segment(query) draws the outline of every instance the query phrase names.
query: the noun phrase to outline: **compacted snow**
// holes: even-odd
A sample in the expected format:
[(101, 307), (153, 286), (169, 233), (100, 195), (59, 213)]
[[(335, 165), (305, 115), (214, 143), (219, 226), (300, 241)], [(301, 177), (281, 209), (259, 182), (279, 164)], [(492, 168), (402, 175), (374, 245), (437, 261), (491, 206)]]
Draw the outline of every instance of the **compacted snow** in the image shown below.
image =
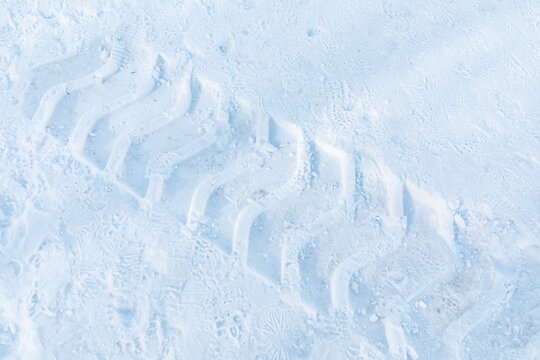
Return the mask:
[(382, 0), (368, 1), (338, 0), (32, 1), (6, 0), (0, 1), (0, 359), (540, 359), (540, 3), (536, 0)]

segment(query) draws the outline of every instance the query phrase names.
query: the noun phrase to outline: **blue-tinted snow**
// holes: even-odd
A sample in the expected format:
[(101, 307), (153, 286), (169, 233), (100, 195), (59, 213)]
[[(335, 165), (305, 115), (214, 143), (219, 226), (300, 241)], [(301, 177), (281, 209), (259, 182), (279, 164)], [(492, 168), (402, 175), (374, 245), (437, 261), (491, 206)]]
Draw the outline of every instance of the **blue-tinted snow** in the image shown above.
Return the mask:
[(381, 1), (266, 0), (98, 1), (2, 1), (0, 7), (0, 359), (540, 359), (540, 4), (533, 0)]

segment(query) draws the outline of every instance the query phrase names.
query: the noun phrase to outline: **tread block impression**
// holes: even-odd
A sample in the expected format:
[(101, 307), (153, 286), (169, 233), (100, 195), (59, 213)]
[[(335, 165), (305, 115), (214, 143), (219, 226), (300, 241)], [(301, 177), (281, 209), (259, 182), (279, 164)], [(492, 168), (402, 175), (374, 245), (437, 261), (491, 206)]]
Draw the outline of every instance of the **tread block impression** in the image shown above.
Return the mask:
[[(307, 244), (316, 244), (306, 236), (301, 236), (302, 231), (309, 234), (318, 226), (325, 223), (325, 219), (336, 220), (333, 210), (338, 211), (345, 208), (345, 198), (348, 198), (349, 187), (354, 180), (349, 178), (349, 164), (336, 157), (337, 152), (331, 147), (321, 143), (314, 142), (311, 147), (310, 166), (311, 176), (304, 180), (303, 190), (289, 198), (280, 198), (276, 201), (267, 203), (266, 210), (260, 213), (254, 220), (250, 228), (248, 243), (247, 265), (271, 281), (277, 283), (287, 282), (296, 291), (304, 292), (304, 297), (311, 297), (312, 305), (318, 308), (328, 308), (327, 304), (320, 306), (316, 304), (319, 299), (322, 304), (329, 301), (322, 299), (328, 295), (322, 293), (324, 287), (328, 287), (328, 281), (320, 279), (325, 276), (312, 269), (316, 263), (323, 261), (319, 253), (315, 254), (311, 252)], [(307, 289), (311, 285), (320, 290), (308, 293)], [(302, 259), (302, 264), (291, 265), (291, 261), (295, 263)], [(289, 269), (295, 269), (300, 275), (291, 273)], [(325, 226), (331, 225), (329, 220)]]

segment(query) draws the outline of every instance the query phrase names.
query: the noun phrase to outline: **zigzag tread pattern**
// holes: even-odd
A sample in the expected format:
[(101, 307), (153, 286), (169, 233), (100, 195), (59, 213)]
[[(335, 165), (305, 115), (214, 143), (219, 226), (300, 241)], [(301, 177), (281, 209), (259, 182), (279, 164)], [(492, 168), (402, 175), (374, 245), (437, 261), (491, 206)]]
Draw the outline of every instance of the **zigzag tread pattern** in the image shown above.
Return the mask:
[[(308, 316), (345, 317), (348, 322), (366, 330), (364, 337), (348, 350), (350, 354), (371, 354), (371, 358), (421, 359), (415, 347), (426, 341), (410, 330), (411, 322), (423, 324), (433, 336), (443, 338), (443, 352), (458, 357), (464, 356), (464, 344), (477, 335), (476, 328), (495, 314), (501, 313), (508, 299), (507, 286), (495, 276), (492, 287), (477, 296), (488, 305), (455, 304), (456, 312), (445, 314), (445, 327), (437, 328), (431, 319), (417, 311), (421, 298), (438, 298), (440, 292), (451, 292), (457, 276), (472, 277), (481, 270), (463, 265), (456, 257), (458, 244), (453, 215), (441, 196), (425, 192), (413, 183), (395, 174), (372, 155), (334, 145), (331, 139), (310, 137), (296, 124), (270, 116), (258, 106), (239, 98), (228, 98), (220, 84), (199, 73), (189, 53), (181, 64), (164, 56), (134, 56), (130, 45), (137, 33), (135, 26), (127, 26), (119, 31), (105, 63), (95, 62), (95, 71), (81, 74), (64, 65), (66, 61), (76, 63), (100, 47), (94, 42), (85, 42), (76, 57), (46, 67), (66, 68), (57, 85), (36, 80), (36, 87), (29, 90), (25, 105), (34, 125), (30, 140), (38, 152), (45, 139), (66, 147), (77, 160), (136, 199), (143, 208), (172, 214), (184, 229), (205, 239), (240, 271), (276, 290), (284, 303), (301, 308)], [(263, 315), (265, 322), (288, 322), (280, 309)], [(137, 253), (122, 258), (126, 267), (138, 261)], [(383, 332), (386, 345), (376, 344), (375, 334)], [(37, 67), (34, 74), (38, 80), (43, 70)], [(35, 112), (32, 102), (41, 97)], [(131, 277), (141, 276), (138, 268)]]

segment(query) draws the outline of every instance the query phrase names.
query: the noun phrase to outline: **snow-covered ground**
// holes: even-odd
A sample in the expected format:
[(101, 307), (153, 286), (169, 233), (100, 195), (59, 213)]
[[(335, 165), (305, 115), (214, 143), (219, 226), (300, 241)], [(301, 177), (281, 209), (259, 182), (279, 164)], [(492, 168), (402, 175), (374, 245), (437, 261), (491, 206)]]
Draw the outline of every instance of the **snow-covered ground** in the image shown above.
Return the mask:
[(374, 0), (194, 0), (160, 1), (4, 0), (0, 2), (0, 359), (540, 359), (540, 3), (536, 0)]

